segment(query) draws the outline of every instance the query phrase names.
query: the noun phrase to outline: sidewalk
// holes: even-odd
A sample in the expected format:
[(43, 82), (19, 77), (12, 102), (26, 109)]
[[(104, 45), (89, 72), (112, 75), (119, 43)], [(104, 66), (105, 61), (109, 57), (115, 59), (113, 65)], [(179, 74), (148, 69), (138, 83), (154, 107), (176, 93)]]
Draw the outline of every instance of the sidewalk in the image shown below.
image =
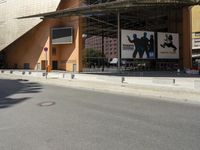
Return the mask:
[(95, 74), (73, 74), (62, 72), (53, 72), (48, 74), (48, 78), (46, 80), (44, 72), (17, 71), (13, 71), (5, 70), (4, 72), (0, 72), (0, 78), (13, 79), (25, 79), (46, 84), (52, 84), (58, 86), (62, 86), (66, 87), (86, 89), (96, 91), (115, 93), (119, 94), (132, 95), (160, 98), (168, 99), (168, 98), (176, 100), (187, 101), (196, 101), (200, 102), (200, 77), (197, 76), (193, 77), (186, 77), (182, 76), (170, 77), (165, 76), (160, 78), (158, 73), (156, 77), (152, 76), (151, 77), (141, 76), (137, 76), (131, 75), (127, 76), (115, 75), (109, 75), (103, 74), (105, 75)]

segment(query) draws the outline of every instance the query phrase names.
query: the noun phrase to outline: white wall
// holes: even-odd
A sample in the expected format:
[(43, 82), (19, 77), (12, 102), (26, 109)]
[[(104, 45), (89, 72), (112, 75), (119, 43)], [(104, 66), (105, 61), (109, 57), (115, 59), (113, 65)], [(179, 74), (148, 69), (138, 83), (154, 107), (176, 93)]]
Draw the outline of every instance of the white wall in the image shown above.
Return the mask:
[(0, 51), (6, 47), (25, 33), (42, 21), (40, 18), (20, 19), (21, 20), (17, 19), (16, 18), (24, 16), (47, 12), (56, 10), (60, 2), (60, 0), (0, 0)]

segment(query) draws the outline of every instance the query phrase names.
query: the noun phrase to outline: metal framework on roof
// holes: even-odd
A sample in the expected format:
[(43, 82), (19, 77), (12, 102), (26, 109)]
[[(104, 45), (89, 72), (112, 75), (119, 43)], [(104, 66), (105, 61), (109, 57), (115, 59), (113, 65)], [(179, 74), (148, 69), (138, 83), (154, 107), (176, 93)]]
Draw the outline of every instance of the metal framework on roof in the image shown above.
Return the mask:
[[(120, 28), (125, 29), (144, 30), (151, 31), (164, 32), (168, 32), (169, 30), (168, 26), (171, 22), (169, 20), (169, 15), (173, 15), (176, 19), (174, 21), (176, 24), (181, 22), (182, 16), (182, 9), (180, 8), (176, 8), (166, 7), (162, 8), (156, 7), (157, 8), (151, 7), (145, 8), (133, 9), (124, 11), (120, 13)], [(118, 23), (117, 20), (117, 15), (114, 11), (113, 13), (104, 13), (97, 15), (87, 16), (85, 17), (86, 23), (83, 24), (83, 28), (85, 32), (88, 36), (92, 36), (94, 35), (112, 37), (116, 38), (117, 36)]]
[(200, 0), (87, 0), (83, 2), (82, 6), (74, 8), (69, 8), (52, 12), (38, 14), (27, 16), (20, 17), (17, 19), (30, 18), (37, 17), (50, 18), (54, 18), (70, 16), (75, 16), (88, 15), (108, 12), (121, 12), (126, 11), (133, 8), (140, 7), (180, 7), (196, 5), (200, 4)]
[(117, 25), (117, 14), (119, 11), (121, 18), (120, 16), (121, 28), (131, 28), (131, 26), (134, 26), (134, 29), (142, 30), (142, 29), (158, 31), (167, 31), (167, 23), (166, 23), (168, 12), (174, 9), (178, 10), (186, 6), (190, 6), (200, 4), (200, 0), (81, 0), (82, 3), (80, 7), (70, 8), (44, 13), (27, 16), (17, 18), (20, 19), (38, 17), (45, 19), (52, 18), (58, 18), (70, 16), (81, 16), (86, 18), (86, 24), (83, 24), (85, 31), (89, 35), (100, 35), (104, 34), (112, 37), (116, 37)]

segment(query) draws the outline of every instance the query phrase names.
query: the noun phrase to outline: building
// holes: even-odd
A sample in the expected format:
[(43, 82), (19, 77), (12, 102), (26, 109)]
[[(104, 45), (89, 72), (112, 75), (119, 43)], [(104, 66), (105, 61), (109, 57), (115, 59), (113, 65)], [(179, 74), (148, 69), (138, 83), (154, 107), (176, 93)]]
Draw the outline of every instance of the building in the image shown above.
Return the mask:
[[(4, 0), (0, 2), (0, 12), (2, 17), (0, 23), (1, 23), (0, 28), (2, 34), (0, 36), (0, 49), (4, 52), (6, 59), (6, 68), (23, 69), (27, 69), (42, 70), (46, 68), (46, 53), (43, 48), (47, 47), (48, 49), (47, 55), (48, 65), (54, 67), (51, 69), (68, 70), (72, 70), (73, 64), (76, 64), (79, 69), (79, 63), (79, 40), (80, 36), (79, 25), (79, 17), (71, 17), (60, 19), (53, 19), (43, 20), (39, 17), (40, 18), (17, 19), (18, 17), (23, 16), (59, 10), (64, 8), (79, 7), (80, 4), (79, 1), (70, 0), (66, 1), (54, 0), (49, 1), (49, 0), (33, 0), (16, 0), (18, 1), (10, 0)], [(66, 44), (54, 45), (50, 44), (51, 40), (51, 29), (54, 27), (73, 27), (74, 31), (73, 44)]]
[(192, 57), (193, 67), (194, 69), (199, 68), (200, 70), (200, 20), (199, 22), (200, 14), (200, 6), (194, 6), (192, 9)]
[(117, 52), (118, 52), (117, 47), (117, 38), (104, 37), (103, 41), (104, 45), (102, 47), (102, 36), (91, 36), (93, 37), (86, 38), (85, 43), (85, 49), (93, 49), (101, 53), (103, 53), (104, 57), (110, 62), (113, 58), (117, 58), (118, 57)]
[[(160, 1), (156, 0), (141, 0), (140, 2), (127, 0), (103, 0), (99, 1), (93, 0), (53, 0), (49, 1), (45, 0), (41, 1), (37, 0), (33, 1), (29, 0), (24, 1), (20, 0), (0, 0), (0, 16), (0, 29), (2, 34), (0, 36), (0, 49), (5, 59), (5, 68), (25, 69), (44, 70), (47, 66), (54, 70), (61, 70), (82, 72), (83, 68), (89, 67), (85, 59), (86, 47), (90, 47), (86, 42), (95, 37), (101, 37), (97, 44), (102, 43), (101, 50), (106, 57), (111, 58), (117, 57), (121, 59), (127, 59), (139, 63), (146, 63), (152, 68), (156, 68), (166, 70), (169, 68), (192, 68), (192, 57), (191, 26), (191, 6), (199, 3), (195, 0), (189, 0), (185, 1), (179, 0), (164, 0)], [(178, 54), (176, 58), (164, 57), (159, 57), (158, 45), (154, 45), (155, 50), (153, 59), (147, 59), (148, 55), (141, 59), (133, 58), (132, 54), (127, 57), (123, 54), (122, 37), (126, 30), (132, 32), (142, 31), (142, 33), (150, 33), (154, 32), (154, 42), (158, 42), (157, 36), (162, 35), (159, 33), (171, 34), (176, 33), (178, 36), (178, 41), (179, 47), (177, 52)], [(132, 47), (131, 42), (130, 41), (128, 46), (124, 43), (125, 49)], [(100, 62), (99, 67), (104, 66), (104, 62)], [(111, 41), (111, 47), (107, 41)], [(66, 32), (66, 36), (62, 35)], [(143, 49), (147, 54), (147, 50)]]

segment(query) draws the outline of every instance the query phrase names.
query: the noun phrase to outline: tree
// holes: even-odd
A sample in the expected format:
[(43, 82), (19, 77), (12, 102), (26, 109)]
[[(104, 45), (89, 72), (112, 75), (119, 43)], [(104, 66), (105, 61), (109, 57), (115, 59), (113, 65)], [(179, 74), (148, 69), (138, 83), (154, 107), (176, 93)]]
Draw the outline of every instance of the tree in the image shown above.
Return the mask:
[(92, 48), (88, 48), (87, 50), (86, 48), (86, 58), (96, 58), (105, 57), (104, 53), (103, 56), (101, 52), (96, 50)]

